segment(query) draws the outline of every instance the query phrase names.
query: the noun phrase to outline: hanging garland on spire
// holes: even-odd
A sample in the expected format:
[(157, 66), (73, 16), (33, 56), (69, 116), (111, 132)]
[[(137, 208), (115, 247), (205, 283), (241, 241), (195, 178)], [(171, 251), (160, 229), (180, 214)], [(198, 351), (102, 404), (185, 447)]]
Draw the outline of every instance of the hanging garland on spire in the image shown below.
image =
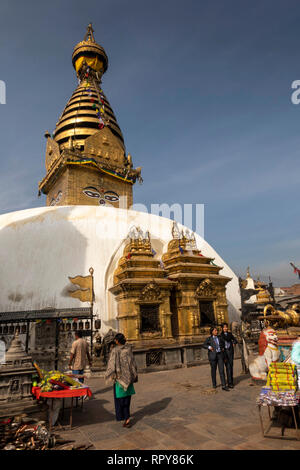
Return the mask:
[[(99, 129), (103, 129), (106, 124), (105, 119), (105, 103), (104, 98), (103, 91), (100, 87), (100, 95), (99, 93), (93, 77), (91, 77), (92, 83), (88, 80), (90, 80), (90, 68), (88, 67), (84, 76), (85, 80), (84, 86), (85, 86), (87, 93), (88, 91), (88, 96), (90, 97), (90, 101), (92, 104), (92, 108), (96, 111), (96, 115), (99, 120)], [(93, 95), (91, 87), (93, 85), (95, 89), (98, 96), (98, 100), (95, 99), (92, 95)]]

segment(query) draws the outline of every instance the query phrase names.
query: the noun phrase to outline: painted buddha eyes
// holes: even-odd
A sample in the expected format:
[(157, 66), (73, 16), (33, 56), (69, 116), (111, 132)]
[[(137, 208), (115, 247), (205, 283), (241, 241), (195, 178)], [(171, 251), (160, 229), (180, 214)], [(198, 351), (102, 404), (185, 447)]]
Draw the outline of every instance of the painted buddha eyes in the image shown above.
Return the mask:
[(95, 188), (89, 187), (91, 188), (86, 188), (82, 191), (89, 197), (94, 198), (100, 198), (101, 196), (97, 189)]
[(99, 203), (100, 205), (104, 205), (105, 204), (105, 200), (111, 202), (115, 202), (119, 201), (119, 195), (113, 191), (101, 191), (101, 194), (98, 189), (94, 187), (88, 187), (84, 188), (83, 193), (89, 197), (93, 198), (97, 198), (99, 199)]
[(114, 202), (118, 201), (119, 199), (119, 198), (118, 194), (112, 191), (106, 191), (104, 194), (104, 198), (109, 201)]

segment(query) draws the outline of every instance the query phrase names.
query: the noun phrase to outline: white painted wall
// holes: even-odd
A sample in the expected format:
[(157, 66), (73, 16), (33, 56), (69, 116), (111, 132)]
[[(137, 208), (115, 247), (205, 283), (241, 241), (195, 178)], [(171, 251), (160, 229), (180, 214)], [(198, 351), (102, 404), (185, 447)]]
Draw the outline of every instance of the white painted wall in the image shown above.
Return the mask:
[[(89, 268), (94, 267), (95, 306), (94, 311), (102, 320), (102, 329), (103, 333), (111, 327), (117, 328), (116, 319), (117, 307), (114, 297), (106, 289), (112, 285), (112, 277), (119, 258), (122, 254), (127, 234), (132, 226), (138, 226), (144, 231), (149, 230), (153, 247), (158, 259), (167, 249), (167, 245), (171, 238), (172, 220), (141, 212), (106, 207), (88, 206), (70, 206), (50, 207), (31, 209), (0, 215), (0, 312), (21, 311), (48, 308), (65, 308), (88, 307), (89, 303), (70, 298), (66, 293), (71, 286), (67, 276), (89, 275)], [(205, 240), (195, 234), (198, 247), (204, 255), (214, 258), (216, 264), (223, 267), (221, 274), (232, 278), (227, 287), (227, 298), (229, 305), (229, 321), (240, 319), (240, 300), (238, 279), (231, 269)]]

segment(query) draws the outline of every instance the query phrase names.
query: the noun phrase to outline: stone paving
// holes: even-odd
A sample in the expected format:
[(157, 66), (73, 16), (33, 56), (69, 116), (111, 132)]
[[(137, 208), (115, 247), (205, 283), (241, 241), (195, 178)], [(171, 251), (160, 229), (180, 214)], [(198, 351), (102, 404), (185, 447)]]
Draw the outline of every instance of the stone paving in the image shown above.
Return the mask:
[[(124, 450), (175, 450), (179, 449), (220, 450), (300, 450), (300, 441), (262, 437), (259, 417), (255, 401), (261, 387), (251, 384), (250, 376), (241, 374), (240, 360), (235, 360), (235, 388), (228, 392), (222, 390), (220, 385), (214, 392), (211, 388), (209, 365), (143, 374), (139, 374), (139, 382), (135, 384), (136, 394), (132, 398), (131, 408), (133, 425), (131, 429), (123, 428), (122, 423), (115, 421), (112, 386), (106, 385), (103, 378), (92, 378), (87, 381), (93, 392), (94, 399), (84, 401), (83, 410), (73, 409), (73, 429), (68, 431), (68, 409), (65, 413), (63, 428), (59, 425), (54, 430), (63, 437), (76, 440), (76, 444), (83, 443), (93, 444), (93, 449)], [(269, 435), (281, 436), (281, 427), (272, 427)], [(285, 436), (291, 438), (295, 437), (295, 429), (286, 429)], [(268, 421), (266, 408), (263, 408), (265, 427)]]

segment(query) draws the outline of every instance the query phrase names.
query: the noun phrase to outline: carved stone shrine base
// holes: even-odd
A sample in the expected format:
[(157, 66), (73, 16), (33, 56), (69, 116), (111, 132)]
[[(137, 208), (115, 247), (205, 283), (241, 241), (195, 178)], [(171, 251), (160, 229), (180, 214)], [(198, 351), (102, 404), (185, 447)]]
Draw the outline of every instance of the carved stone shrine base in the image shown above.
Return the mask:
[(18, 402), (13, 402), (9, 403), (9, 402), (0, 403), (0, 418), (11, 418), (18, 415), (25, 414), (32, 418), (40, 420), (46, 421), (47, 417), (48, 407), (45, 403), (38, 404), (36, 400), (32, 399), (28, 399)]

